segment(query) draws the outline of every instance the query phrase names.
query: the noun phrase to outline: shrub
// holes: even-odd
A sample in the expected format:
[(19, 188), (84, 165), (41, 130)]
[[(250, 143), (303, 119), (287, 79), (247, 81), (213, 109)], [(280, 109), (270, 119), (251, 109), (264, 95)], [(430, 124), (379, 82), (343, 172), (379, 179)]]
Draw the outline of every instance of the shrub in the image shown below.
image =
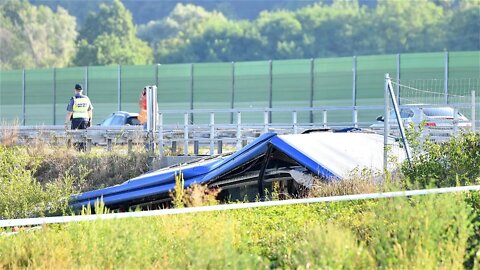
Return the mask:
[(210, 205), (214, 205), (218, 204), (217, 197), (221, 190), (218, 188), (210, 188), (206, 185), (202, 185), (194, 184), (186, 189), (184, 187), (184, 182), (183, 173), (179, 172), (178, 174), (175, 174), (175, 188), (169, 195), (172, 200), (172, 204), (174, 208), (193, 207)]
[(7, 147), (0, 144), (0, 218), (20, 218), (41, 215), (58, 211), (64, 211), (67, 207), (67, 203), (66, 198), (72, 194), (73, 190), (74, 180), (72, 176), (65, 174), (56, 181), (43, 186), (38, 182), (33, 176), (39, 165), (40, 161), (34, 157), (29, 156), (25, 148), (15, 147)]
[(411, 167), (405, 163), (402, 168), (405, 178), (405, 185), (417, 188), (423, 188), (432, 186), (439, 187), (447, 187), (452, 186), (476, 184), (480, 183), (480, 133), (468, 133), (455, 137), (444, 143), (433, 143), (426, 140), (421, 148), (416, 150), (413, 158)]
[(41, 160), (35, 175), (39, 182), (46, 183), (61, 176), (67, 171), (74, 175), (85, 178), (85, 180), (79, 191), (85, 191), (97, 189), (118, 184), (142, 174), (148, 171), (149, 167), (148, 153), (144, 151), (133, 151), (130, 153), (121, 150), (105, 151), (99, 149), (89, 152), (81, 153), (63, 148), (55, 147), (46, 150), (38, 151), (31, 154)]

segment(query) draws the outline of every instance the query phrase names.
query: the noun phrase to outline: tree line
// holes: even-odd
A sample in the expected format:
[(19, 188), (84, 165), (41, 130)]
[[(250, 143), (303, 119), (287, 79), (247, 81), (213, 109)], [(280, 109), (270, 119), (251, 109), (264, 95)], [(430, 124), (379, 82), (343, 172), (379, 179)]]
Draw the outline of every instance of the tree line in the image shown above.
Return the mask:
[[(291, 9), (282, 8), (262, 11), (253, 19), (233, 18), (219, 9), (210, 10), (200, 5), (177, 3), (166, 16), (140, 24), (135, 24), (131, 11), (119, 0), (95, 2), (98, 6), (78, 23), (78, 19), (61, 6), (63, 0), (53, 7), (40, 4), (34, 5), (26, 0), (6, 0), (0, 7), (0, 63), (2, 69), (32, 68), (119, 64), (126, 65), (160, 63), (216, 62), (328, 57), (414, 52), (480, 50), (480, 9), (474, 0), (427, 0), (405, 1), (389, 0), (368, 2), (355, 0), (308, 1), (300, 5), (293, 5)], [(153, 10), (164, 2), (147, 1)], [(219, 3), (239, 3), (224, 0)], [(93, 3), (87, 0), (86, 4), (89, 8)], [(286, 5), (290, 1), (279, 1)], [(131, 1), (125, 4), (133, 5)]]

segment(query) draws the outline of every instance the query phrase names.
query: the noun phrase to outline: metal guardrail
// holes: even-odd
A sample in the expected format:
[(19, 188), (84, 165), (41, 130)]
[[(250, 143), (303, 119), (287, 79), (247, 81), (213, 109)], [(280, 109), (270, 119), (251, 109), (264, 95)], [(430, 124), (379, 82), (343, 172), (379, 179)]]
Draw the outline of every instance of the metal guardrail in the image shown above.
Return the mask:
[[(357, 121), (359, 112), (383, 110), (384, 106), (324, 106), (326, 107), (302, 108), (278, 108), (216, 109), (172, 110), (160, 110), (157, 132), (151, 134), (140, 126), (127, 126), (111, 127), (93, 126), (85, 130), (65, 130), (63, 126), (55, 125), (31, 126), (0, 126), (0, 136), (17, 136), (16, 144), (28, 144), (35, 140), (41, 140), (61, 144), (69, 144), (77, 142), (83, 142), (87, 143), (87, 149), (93, 145), (102, 145), (110, 149), (116, 144), (127, 144), (130, 151), (133, 144), (145, 144), (151, 137), (155, 143), (164, 147), (158, 147), (159, 154), (163, 156), (165, 147), (169, 147), (174, 155), (178, 149), (183, 148), (183, 155), (198, 154), (200, 148), (208, 148), (208, 154), (222, 153), (223, 147), (227, 145), (239, 149), (246, 144), (265, 132), (275, 132), (279, 134), (296, 134), (308, 129), (333, 129), (353, 127), (362, 128), (369, 128), (374, 121), (364, 122)], [(329, 121), (329, 113), (338, 111), (350, 112), (352, 116), (351, 121), (339, 122)], [(291, 113), (291, 121), (287, 123), (271, 123), (271, 112)], [(310, 112), (321, 115), (321, 121), (313, 123), (299, 121), (298, 114), (302, 112)], [(258, 123), (247, 123), (241, 120), (243, 115), (253, 113), (260, 114), (263, 118), (263, 122)], [(216, 121), (216, 115), (226, 113), (235, 116), (235, 123), (224, 123)], [(165, 116), (174, 116), (183, 115), (183, 124), (163, 124)], [(208, 115), (209, 119), (208, 123), (200, 124), (191, 124), (191, 114), (197, 116)], [(448, 138), (448, 134), (456, 134), (459, 130), (454, 129), (450, 130), (438, 130), (441, 134), (440, 138)], [(455, 108), (469, 108), (464, 104), (448, 104)], [(378, 133), (383, 133), (382, 127), (373, 130)], [(452, 127), (457, 125), (452, 121)], [(391, 130), (395, 133), (395, 127)], [(431, 136), (437, 136), (433, 132)]]

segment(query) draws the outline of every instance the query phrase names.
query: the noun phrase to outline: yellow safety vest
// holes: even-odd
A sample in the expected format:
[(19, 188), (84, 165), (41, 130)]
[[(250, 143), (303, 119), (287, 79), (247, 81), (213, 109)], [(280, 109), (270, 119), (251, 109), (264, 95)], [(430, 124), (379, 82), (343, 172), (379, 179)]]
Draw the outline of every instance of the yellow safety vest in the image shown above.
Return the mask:
[(83, 118), (87, 119), (89, 118), (88, 111), (91, 105), (90, 101), (88, 97), (82, 97), (76, 98), (74, 96), (73, 112), (73, 114), (72, 118)]

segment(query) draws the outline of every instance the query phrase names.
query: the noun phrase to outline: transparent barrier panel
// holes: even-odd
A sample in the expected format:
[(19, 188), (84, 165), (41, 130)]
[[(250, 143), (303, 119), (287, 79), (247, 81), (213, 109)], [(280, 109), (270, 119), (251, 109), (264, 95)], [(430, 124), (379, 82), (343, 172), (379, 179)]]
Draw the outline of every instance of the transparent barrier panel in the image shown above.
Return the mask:
[[(231, 109), (232, 91), (232, 63), (216, 63), (212, 64), (208, 63), (202, 64), (194, 64), (193, 80), (194, 78), (193, 91), (193, 105), (194, 109)], [(200, 114), (194, 116), (194, 123), (196, 124), (209, 123), (209, 114)], [(230, 123), (230, 113), (223, 113), (221, 114), (216, 114), (216, 123)]]
[(93, 114), (94, 124), (98, 124), (118, 109), (118, 66), (106, 66), (102, 67), (98, 66), (89, 67), (88, 74), (88, 95), (94, 107)]
[[(172, 64), (170, 65), (160, 65), (158, 68), (158, 83), (157, 90), (159, 105), (159, 111), (166, 110), (185, 110), (190, 109), (191, 89), (191, 64)], [(164, 114), (164, 124), (176, 124), (183, 125), (184, 121), (184, 116), (180, 114)]]
[[(310, 107), (311, 89), (312, 89), (311, 82), (311, 60), (306, 59), (304, 60), (293, 60), (273, 61), (272, 73), (273, 75), (272, 108)], [(274, 112), (272, 115), (272, 123), (292, 123), (292, 112)], [(297, 122), (308, 123), (310, 118), (309, 112), (297, 112)]]
[(449, 98), (449, 103), (467, 103), (471, 102), (471, 92), (475, 90), (476, 98), (476, 102), (480, 104), (480, 52), (451, 52), (449, 55), (449, 68), (450, 68), (448, 84)]
[(156, 85), (156, 66), (152, 65), (139, 65), (137, 66), (121, 66), (121, 111), (135, 112), (135, 113), (139, 112), (139, 108), (138, 103), (141, 92), (145, 86), (150, 85)]
[(400, 58), (401, 69), (400, 70), (400, 84), (407, 86), (400, 89), (400, 104), (443, 104), (445, 99), (443, 95), (444, 91), (445, 57), (445, 53), (415, 53), (413, 54), (402, 54)]
[[(315, 59), (314, 68), (314, 106), (352, 106), (352, 80), (353, 76), (352, 71), (352, 57), (343, 57), (341, 58), (335, 58)], [(337, 122), (352, 121), (351, 112), (347, 111), (335, 111), (327, 113), (328, 117), (327, 118), (328, 122)], [(314, 114), (314, 123), (321, 123), (323, 120), (323, 113), (318, 112)]]
[[(75, 92), (74, 90), (75, 84), (80, 83), (85, 89), (85, 67), (73, 67), (71, 68), (64, 68), (55, 70), (56, 83), (55, 88), (56, 89), (55, 94), (55, 124), (60, 125), (64, 123), (66, 115), (66, 109), (69, 102), (70, 98), (74, 96)], [(94, 117), (94, 122), (100, 119), (96, 119), (95, 114)]]
[(26, 125), (52, 125), (54, 117), (53, 113), (54, 86), (53, 69), (34, 69), (26, 71), (26, 94), (25, 101)]
[[(73, 88), (76, 83), (81, 83), (94, 105), (94, 124), (98, 123), (120, 107), (117, 100), (121, 99), (121, 110), (138, 112), (138, 99), (141, 89), (146, 85), (154, 85), (158, 80), (158, 101), (160, 110), (173, 110), (200, 109), (228, 109), (232, 104), (237, 109), (259, 108), (263, 109), (269, 107), (270, 85), (272, 89), (272, 108), (309, 107), (312, 88), (310, 59), (272, 61), (272, 77), (270, 77), (270, 61), (259, 61), (231, 63), (216, 63), (194, 64), (193, 74), (191, 64), (158, 65), (158, 73), (156, 65), (122, 66), (120, 79), (118, 66), (90, 67), (76, 67), (56, 69), (35, 69), (26, 71), (25, 114), (28, 125), (43, 124), (63, 124), (67, 103), (74, 94)], [(400, 54), (400, 77), (401, 81), (400, 104), (415, 103), (445, 103), (445, 52)], [(315, 59), (313, 63), (313, 106), (352, 106), (353, 78), (353, 57)], [(383, 104), (384, 73), (389, 73), (394, 82), (396, 78), (396, 55), (357, 56), (356, 104), (360, 106)], [(480, 52), (449, 52), (448, 57), (449, 75), (448, 84), (448, 103), (471, 103), (471, 90), (476, 90), (477, 99), (480, 100)], [(22, 98), (22, 70), (0, 71), (0, 120), (5, 121), (22, 120), (23, 115)], [(350, 110), (328, 111), (328, 122), (351, 122), (353, 117)], [(242, 113), (242, 123), (263, 124), (264, 112)], [(273, 123), (292, 122), (292, 112), (281, 113), (273, 112)], [(182, 113), (164, 115), (165, 124), (183, 124), (184, 118)], [(236, 123), (236, 115), (231, 113), (216, 114), (216, 123)], [(377, 117), (377, 112), (359, 112), (359, 122), (367, 122)], [(310, 112), (299, 112), (296, 119), (300, 123), (310, 122)], [(208, 123), (209, 113), (192, 116), (196, 123)], [(314, 124), (323, 123), (323, 112), (314, 112), (313, 116)]]
[(22, 94), (23, 90), (22, 85), (22, 70), (14, 70), (10, 71), (0, 71), (0, 124), (21, 124), (22, 118)]
[[(356, 95), (356, 104), (359, 106), (377, 105), (384, 106), (384, 92), (385, 74), (388, 73), (391, 78), (395, 81), (397, 66), (397, 55), (382, 55), (380, 56), (361, 56), (357, 57), (357, 66)], [(370, 122), (374, 123), (378, 115), (378, 111), (370, 110), (364, 110), (358, 112), (358, 122)]]
[[(256, 61), (252, 62), (241, 62), (235, 63), (235, 78), (234, 101), (234, 107), (243, 109), (248, 108), (262, 108), (260, 109), (268, 108), (269, 104), (269, 87), (270, 83), (269, 68), (269, 61)], [(249, 113), (242, 115), (242, 122), (247, 123), (263, 123), (263, 113)]]

